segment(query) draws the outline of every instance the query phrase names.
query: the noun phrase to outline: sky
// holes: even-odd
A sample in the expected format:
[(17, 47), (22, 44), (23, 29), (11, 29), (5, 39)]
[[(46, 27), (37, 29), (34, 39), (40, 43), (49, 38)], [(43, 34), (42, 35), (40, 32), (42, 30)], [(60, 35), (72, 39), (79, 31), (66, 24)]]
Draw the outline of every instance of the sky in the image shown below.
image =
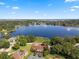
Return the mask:
[(79, 19), (79, 0), (0, 0), (0, 19)]

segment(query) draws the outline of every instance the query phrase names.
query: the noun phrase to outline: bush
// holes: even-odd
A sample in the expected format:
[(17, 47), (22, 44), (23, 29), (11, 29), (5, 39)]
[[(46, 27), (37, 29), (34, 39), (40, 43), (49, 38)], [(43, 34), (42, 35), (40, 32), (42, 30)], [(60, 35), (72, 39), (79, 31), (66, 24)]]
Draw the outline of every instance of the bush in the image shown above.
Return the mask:
[(0, 59), (14, 59), (12, 57), (7, 54), (9, 53), (4, 52), (0, 54)]
[(16, 44), (12, 47), (13, 50), (17, 50), (21, 47), (17, 44)]
[(26, 37), (24, 36), (19, 36), (17, 40), (17, 43), (21, 46), (25, 46), (27, 42)]
[(0, 40), (0, 48), (9, 48), (10, 44), (8, 41), (3, 39), (4, 40)]

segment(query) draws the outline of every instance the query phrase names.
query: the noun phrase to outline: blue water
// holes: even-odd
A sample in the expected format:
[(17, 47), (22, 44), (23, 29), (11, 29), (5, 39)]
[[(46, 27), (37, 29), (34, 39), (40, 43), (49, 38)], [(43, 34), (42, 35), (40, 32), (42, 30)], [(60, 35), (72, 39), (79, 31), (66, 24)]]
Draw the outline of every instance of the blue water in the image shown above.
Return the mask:
[(73, 27), (68, 27), (58, 26), (44, 25), (38, 25), (34, 26), (24, 26), (17, 29), (16, 30), (15, 32), (12, 32), (12, 36), (23, 35), (30, 35), (44, 37), (51, 38), (57, 36), (64, 37), (69, 36), (73, 37), (71, 36), (79, 36), (79, 28)]

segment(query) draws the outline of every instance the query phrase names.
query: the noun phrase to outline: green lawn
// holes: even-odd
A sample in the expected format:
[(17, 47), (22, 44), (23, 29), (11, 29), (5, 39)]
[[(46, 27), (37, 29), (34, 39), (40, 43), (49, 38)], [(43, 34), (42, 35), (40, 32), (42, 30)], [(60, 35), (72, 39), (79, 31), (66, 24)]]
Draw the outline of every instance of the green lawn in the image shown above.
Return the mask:
[(21, 46), (20, 49), (24, 50), (24, 49), (28, 50), (32, 47), (31, 46), (30, 44), (26, 44), (26, 46)]
[(25, 46), (20, 47), (21, 50), (25, 50), (25, 48), (28, 52), (28, 55), (23, 59), (27, 59), (30, 54), (31, 56), (31, 50), (30, 52), (31, 44), (28, 44)]
[(58, 55), (54, 55), (48, 54), (45, 58), (45, 59), (49, 59), (49, 58), (53, 59), (54, 57), (59, 56), (60, 58), (61, 59), (66, 59), (63, 57)]
[(40, 37), (36, 37), (35, 40), (35, 42), (40, 43), (47, 42), (51, 41), (49, 39)]
[[(24, 56), (24, 59), (27, 59), (30, 54), (31, 56), (31, 50), (30, 52), (31, 44), (26, 44), (26, 46), (20, 46), (20, 49), (23, 50), (27, 50), (28, 54), (25, 58)], [(8, 52), (11, 53), (16, 52), (18, 50), (14, 50), (12, 49)]]

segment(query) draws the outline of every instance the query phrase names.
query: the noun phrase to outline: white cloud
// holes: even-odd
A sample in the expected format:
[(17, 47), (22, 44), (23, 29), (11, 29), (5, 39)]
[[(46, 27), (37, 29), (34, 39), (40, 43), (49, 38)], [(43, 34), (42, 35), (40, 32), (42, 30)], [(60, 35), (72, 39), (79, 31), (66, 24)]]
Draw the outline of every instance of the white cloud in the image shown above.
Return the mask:
[(65, 2), (75, 2), (79, 1), (79, 0), (65, 0)]
[(12, 7), (13, 10), (16, 10), (21, 9), (17, 6)]
[(0, 2), (0, 5), (5, 5), (5, 3), (4, 2)]
[(75, 9), (70, 9), (70, 11), (75, 11)]
[(79, 6), (72, 6), (71, 8), (70, 6), (70, 11), (74, 11), (79, 10)]
[(72, 6), (74, 7), (70, 7), (72, 8), (79, 9), (79, 6)]

